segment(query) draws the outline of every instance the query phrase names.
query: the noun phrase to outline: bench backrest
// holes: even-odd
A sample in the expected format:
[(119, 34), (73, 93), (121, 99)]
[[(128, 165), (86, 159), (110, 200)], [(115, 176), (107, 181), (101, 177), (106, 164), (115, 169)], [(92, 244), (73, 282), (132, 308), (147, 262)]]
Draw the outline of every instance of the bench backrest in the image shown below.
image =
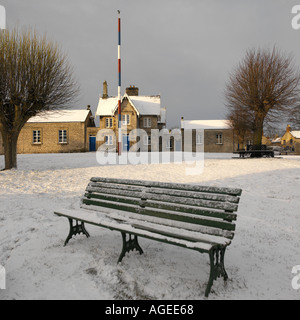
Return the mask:
[(112, 212), (111, 209), (125, 211), (148, 221), (154, 220), (166, 225), (182, 227), (190, 230), (199, 231), (212, 235), (223, 236), (227, 238), (232, 239), (234, 235), (236, 214), (238, 208), (239, 198), (242, 192), (242, 189), (225, 188), (175, 183), (169, 183), (120, 179), (92, 177), (84, 195), (82, 199), (82, 206), (95, 206), (106, 212)]

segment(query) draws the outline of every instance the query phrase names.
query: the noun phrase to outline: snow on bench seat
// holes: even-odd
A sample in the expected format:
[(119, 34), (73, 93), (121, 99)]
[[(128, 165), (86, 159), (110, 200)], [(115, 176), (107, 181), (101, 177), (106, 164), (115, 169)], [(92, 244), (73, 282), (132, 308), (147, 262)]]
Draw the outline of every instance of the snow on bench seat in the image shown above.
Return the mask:
[[(135, 226), (125, 222), (126, 221), (120, 221), (113, 219), (106, 214), (98, 211), (94, 211), (83, 209), (62, 209), (54, 212), (57, 216), (62, 216), (78, 220), (94, 225), (99, 226), (113, 230), (124, 232), (132, 234), (146, 238), (164, 242), (192, 249), (199, 250), (203, 252), (207, 252), (211, 249), (214, 244), (210, 243), (201, 242), (192, 242), (184, 239), (180, 239), (176, 238), (166, 235), (159, 234), (143, 229), (147, 227), (146, 226), (142, 229), (136, 224)], [(184, 234), (182, 234), (182, 238), (185, 238)], [(199, 238), (197, 241), (201, 241)], [(196, 241), (195, 239), (192, 241)], [(150, 230), (150, 223), (149, 228)], [(166, 232), (167, 235), (167, 229)], [(175, 236), (175, 230), (174, 233)]]

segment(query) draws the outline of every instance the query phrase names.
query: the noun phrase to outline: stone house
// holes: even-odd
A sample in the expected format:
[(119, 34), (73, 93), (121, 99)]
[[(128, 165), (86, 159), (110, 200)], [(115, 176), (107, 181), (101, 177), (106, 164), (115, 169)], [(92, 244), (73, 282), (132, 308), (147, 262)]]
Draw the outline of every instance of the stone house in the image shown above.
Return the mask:
[[(126, 89), (125, 93), (121, 98), (122, 147), (123, 151), (128, 151), (132, 145), (136, 144), (138, 139), (134, 141), (130, 141), (129, 134), (133, 129), (143, 129), (145, 133), (141, 138), (140, 144), (142, 148), (150, 151), (151, 141), (151, 129), (156, 129), (160, 130), (164, 128), (166, 123), (166, 109), (161, 107), (161, 100), (160, 95), (146, 96), (140, 96), (138, 87), (131, 86)], [(99, 130), (101, 130), (101, 137), (98, 136), (97, 141), (97, 148), (104, 144), (107, 150), (115, 150), (117, 145), (118, 137), (118, 97), (109, 97), (107, 93), (107, 83), (103, 82), (103, 96), (100, 98), (95, 116), (99, 118)]]
[[(194, 151), (199, 150), (210, 153), (231, 153), (236, 150), (237, 150), (238, 146), (237, 140), (234, 135), (233, 131), (230, 127), (227, 120), (185, 120), (182, 117), (181, 122), (181, 126), (183, 146), (183, 151), (189, 151), (196, 152)], [(191, 135), (189, 138), (185, 137), (187, 131), (191, 131)], [(184, 145), (188, 143), (189, 144), (188, 148)]]
[(298, 131), (292, 130), (291, 126), (289, 125), (288, 125), (285, 133), (281, 139), (281, 142), (282, 148), (283, 146), (286, 151), (294, 152), (298, 154), (300, 154), (300, 131)]
[[(19, 136), (17, 146), (17, 154), (53, 153), (60, 153), (81, 152), (88, 151), (89, 146), (88, 133), (88, 129), (95, 127), (94, 119), (88, 106), (88, 110), (64, 110), (48, 111), (29, 119), (22, 129)], [(1, 134), (0, 135), (0, 154), (4, 154), (4, 151)]]

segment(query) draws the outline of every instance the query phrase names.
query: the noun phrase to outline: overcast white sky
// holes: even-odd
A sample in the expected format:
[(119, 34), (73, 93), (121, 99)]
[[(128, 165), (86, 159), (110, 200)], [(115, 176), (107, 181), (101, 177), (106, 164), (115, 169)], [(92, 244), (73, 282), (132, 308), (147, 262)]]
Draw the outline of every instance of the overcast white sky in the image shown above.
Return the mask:
[(181, 115), (188, 119), (223, 119), (225, 114), (224, 99), (224, 89), (229, 73), (243, 57), (247, 49), (252, 47), (271, 48), (275, 45), (288, 53), (295, 55), (296, 62), (300, 67), (300, 30), (294, 30), (290, 24), (294, 15), (291, 12), (293, 5), (300, 5), (300, 1), (276, 0), (100, 0), (0, 0), (0, 4), (6, 8), (7, 25), (10, 29), (16, 25), (20, 27), (29, 25), (35, 27), (41, 34), (46, 33), (50, 39), (58, 42), (67, 53), (74, 68), (76, 77), (81, 87), (81, 95), (74, 109), (83, 108), (90, 104), (95, 112), (104, 79), (108, 82), (109, 95), (117, 95), (118, 80), (117, 57), (118, 34), (117, 29), (117, 10), (121, 10), (122, 28), (122, 94), (127, 86), (132, 85), (139, 87), (141, 95), (150, 95), (161, 94), (162, 105), (167, 108), (167, 124), (169, 128), (179, 125)]

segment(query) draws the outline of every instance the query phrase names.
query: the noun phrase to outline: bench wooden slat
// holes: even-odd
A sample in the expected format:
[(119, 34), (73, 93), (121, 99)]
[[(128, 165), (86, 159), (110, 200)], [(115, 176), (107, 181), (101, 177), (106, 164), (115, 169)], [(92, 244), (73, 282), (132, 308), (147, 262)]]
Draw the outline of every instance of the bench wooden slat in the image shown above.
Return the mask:
[(108, 178), (96, 177), (92, 177), (91, 180), (93, 182), (115, 183), (117, 184), (134, 185), (152, 187), (174, 189), (192, 191), (196, 191), (209, 193), (224, 194), (236, 196), (240, 196), (243, 190), (236, 188), (223, 188), (207, 186), (192, 185), (188, 184), (178, 183), (170, 183), (151, 181), (144, 181), (125, 179)]
[(153, 224), (144, 222), (143, 224), (141, 223), (137, 223), (131, 222), (130, 224), (135, 228), (142, 229), (140, 230), (145, 230), (163, 235), (170, 236), (175, 238), (187, 240), (193, 242), (201, 242), (208, 243), (214, 245), (218, 244), (221, 245), (225, 245), (223, 246), (229, 245), (231, 241), (230, 240), (218, 237), (210, 237), (206, 235), (198, 233), (198, 234), (194, 232), (187, 232), (187, 230), (179, 229), (181, 228), (167, 227), (161, 226), (157, 224)]
[[(147, 190), (148, 193), (161, 194), (171, 195), (180, 197), (201, 199), (214, 201), (218, 201), (235, 203), (239, 203), (239, 197), (235, 196), (206, 193), (195, 191), (186, 190), (168, 189), (163, 189), (155, 187), (148, 187)], [(147, 187), (143, 186), (128, 185), (111, 183), (91, 182), (88, 187), (98, 188), (101, 189), (105, 188), (111, 190), (123, 190), (130, 191), (143, 192), (143, 188), (147, 188)]]
[[(138, 219), (139, 215), (135, 214), (121, 214), (125, 211), (112, 210), (104, 211), (99, 211), (99, 207), (94, 207), (101, 215), (105, 214), (107, 218), (113, 219), (119, 222), (124, 222), (131, 225), (136, 228), (153, 232), (156, 232), (160, 234), (174, 237), (194, 242), (200, 241), (212, 244), (229, 245), (231, 241), (227, 240), (233, 237), (228, 238), (223, 235), (214, 233), (216, 229), (209, 231), (207, 228), (205, 233), (201, 233), (194, 230), (190, 230), (185, 223), (180, 222), (176, 224), (168, 224), (160, 223), (162, 220), (171, 221), (166, 219), (156, 218), (151, 221), (141, 220)], [(88, 207), (84, 207), (84, 209), (89, 210)]]
[(193, 224), (186, 222), (166, 219), (148, 215), (139, 215), (135, 213), (127, 211), (111, 210), (113, 209), (100, 207), (99, 206), (87, 205), (82, 204), (81, 208), (88, 210), (92, 210), (101, 212), (105, 212), (110, 217), (117, 220), (124, 221), (135, 219), (137, 221), (148, 222), (167, 226), (181, 228), (192, 231), (196, 232), (210, 235), (218, 237), (222, 237), (230, 239), (233, 239), (234, 235), (234, 231), (219, 229), (220, 228), (209, 227), (197, 224)]
[(231, 211), (237, 211), (238, 207), (238, 204), (216, 201), (206, 200), (191, 198), (181, 197), (170, 195), (160, 194), (148, 192), (148, 189), (140, 192), (129, 190), (112, 189), (97, 187), (87, 186), (86, 191), (99, 193), (120, 195), (135, 198), (140, 198), (158, 201), (161, 201), (165, 203), (177, 203), (181, 204), (199, 206), (207, 208), (211, 208), (224, 210)]
[(86, 192), (84, 196), (88, 199), (92, 198), (105, 200), (118, 202), (121, 203), (125, 203), (137, 205), (142, 205), (145, 207), (168, 210), (173, 211), (188, 213), (199, 215), (214, 217), (230, 221), (236, 220), (236, 213), (217, 210), (210, 210), (205, 208), (201, 208), (193, 206), (189, 206), (180, 204), (166, 203), (153, 200), (142, 201), (138, 198), (133, 198), (115, 195), (95, 193), (90, 193)]
[(142, 208), (138, 206), (123, 203), (119, 203), (110, 201), (103, 201), (99, 199), (85, 199), (84, 197), (83, 202), (84, 204), (110, 208), (118, 210), (123, 210), (140, 214), (154, 216), (162, 218), (202, 225), (207, 226), (213, 227), (217, 227), (226, 230), (235, 230), (235, 224), (223, 220), (201, 216), (193, 215), (186, 213), (181, 213), (174, 211), (161, 210), (157, 210), (152, 208)]

